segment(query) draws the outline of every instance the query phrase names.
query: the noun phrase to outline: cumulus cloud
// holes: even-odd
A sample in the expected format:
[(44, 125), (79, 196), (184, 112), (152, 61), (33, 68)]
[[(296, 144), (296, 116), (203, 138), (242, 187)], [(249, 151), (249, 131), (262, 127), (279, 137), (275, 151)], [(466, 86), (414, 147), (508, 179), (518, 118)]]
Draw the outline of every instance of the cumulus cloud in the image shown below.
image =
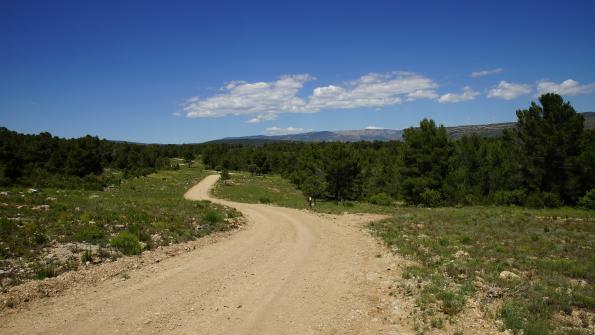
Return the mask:
[(245, 122), (251, 124), (256, 124), (261, 122), (262, 121), (272, 121), (277, 119), (277, 114), (271, 113), (267, 113), (269, 114), (260, 114), (253, 118), (252, 118)]
[(477, 71), (471, 73), (471, 77), (475, 77), (474, 78), (492, 75), (503, 71), (503, 68), (497, 68), (493, 69), (489, 69)]
[(433, 90), (417, 90), (415, 91), (407, 94), (407, 101), (413, 101), (419, 99), (435, 99), (439, 97), (439, 95)]
[(234, 81), (229, 83), (222, 89), (225, 93), (202, 99), (198, 97), (192, 97), (181, 105), (187, 117), (220, 117), (228, 115), (256, 115), (255, 120), (251, 123), (255, 123), (261, 120), (274, 119), (274, 115), (279, 113), (298, 112), (306, 111), (306, 102), (297, 95), (305, 83), (315, 78), (304, 73), (299, 75), (286, 75), (273, 82), (261, 82), (249, 83), (241, 81)]
[(542, 81), (538, 82), (537, 86), (537, 90), (539, 95), (546, 93), (559, 93), (557, 94), (576, 96), (574, 95), (589, 94), (595, 90), (595, 83), (593, 83), (582, 85), (578, 82), (572, 79), (568, 79), (558, 84), (551, 81)]
[(385, 129), (384, 127), (372, 126), (369, 126), (365, 127), (365, 129), (370, 130), (380, 130)]
[(383, 74), (375, 73), (370, 73), (343, 85), (332, 85), (315, 88), (312, 95), (309, 97), (308, 106), (311, 110), (317, 111), (323, 109), (378, 108), (401, 103), (405, 96), (409, 101), (424, 98), (435, 98), (437, 95), (432, 90), (438, 86), (432, 79), (417, 74), (405, 72), (391, 72)]
[(448, 93), (443, 95), (439, 97), (438, 101), (441, 103), (454, 103), (472, 100), (476, 98), (475, 97), (479, 95), (479, 92), (473, 90), (468, 86), (467, 86), (463, 88), (463, 92), (461, 93)]
[(430, 78), (413, 73), (405, 72), (390, 72), (386, 73), (369, 73), (355, 80), (339, 84), (316, 87), (307, 98), (303, 98), (298, 95), (302, 90), (305, 83), (315, 78), (307, 74), (281, 76), (278, 80), (269, 82), (256, 82), (232, 81), (220, 89), (223, 93), (206, 98), (194, 97), (186, 100), (182, 105), (182, 110), (187, 117), (193, 118), (220, 117), (230, 115), (245, 115), (250, 117), (246, 122), (252, 124), (274, 120), (282, 113), (311, 113), (329, 109), (379, 108), (400, 103), (404, 100), (411, 101), (422, 99), (436, 99), (440, 96), (433, 90), (439, 86)]
[(264, 134), (269, 136), (284, 135), (303, 133), (309, 131), (311, 131), (311, 129), (307, 129), (295, 127), (292, 127), (282, 128), (274, 126), (275, 127), (270, 127), (265, 129)]
[(488, 98), (499, 98), (507, 100), (510, 100), (522, 95), (525, 95), (531, 93), (532, 89), (531, 85), (525, 84), (511, 83), (501, 80), (499, 84), (488, 91)]

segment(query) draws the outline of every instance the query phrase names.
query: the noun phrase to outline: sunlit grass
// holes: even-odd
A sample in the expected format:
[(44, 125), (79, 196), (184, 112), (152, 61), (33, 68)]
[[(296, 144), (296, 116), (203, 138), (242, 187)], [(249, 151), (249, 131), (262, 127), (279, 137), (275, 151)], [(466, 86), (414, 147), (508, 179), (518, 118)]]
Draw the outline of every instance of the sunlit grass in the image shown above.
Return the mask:
[[(442, 314), (448, 316), (455, 315), (461, 311), (467, 298), (474, 296), (486, 302), (503, 301), (503, 306), (497, 314), (503, 321), (505, 326), (515, 331), (524, 330), (524, 334), (546, 334), (573, 328), (561, 321), (555, 315), (591, 315), (595, 305), (595, 216), (593, 211), (568, 208), (541, 210), (536, 210), (514, 207), (467, 207), (434, 209), (402, 208), (397, 210), (392, 218), (371, 224), (371, 228), (384, 240), (389, 248), (414, 260), (416, 264), (405, 269), (404, 278), (400, 285), (416, 292), (420, 318), (426, 315)], [(509, 271), (519, 276), (515, 279), (504, 279), (499, 276), (502, 271)]]
[[(268, 203), (291, 208), (304, 209), (309, 208), (307, 198), (288, 180), (276, 175), (270, 175), (258, 176), (243, 172), (236, 172), (231, 174), (231, 178), (228, 183), (218, 182), (213, 192), (214, 196), (239, 202), (252, 203)], [(326, 213), (341, 213), (345, 212), (354, 213), (386, 213), (390, 211), (388, 207), (371, 204), (367, 202), (351, 201), (338, 202), (318, 199), (313, 210)]]
[[(0, 264), (5, 267), (17, 258), (21, 258), (26, 262), (40, 262), (36, 277), (42, 277), (55, 273), (54, 268), (65, 268), (61, 263), (54, 267), (46, 266), (40, 256), (44, 248), (55, 243), (84, 242), (104, 248), (114, 247), (126, 254), (136, 254), (141, 252), (141, 248), (148, 249), (161, 245), (166, 245), (195, 239), (213, 232), (226, 230), (232, 227), (223, 220), (238, 215), (234, 210), (208, 202), (184, 200), (183, 195), (188, 189), (207, 175), (200, 165), (173, 171), (162, 171), (143, 177), (123, 180), (122, 184), (100, 191), (45, 189), (31, 191), (26, 188), (13, 188), (5, 191), (9, 194), (0, 198), (0, 260), (12, 260)], [(87, 255), (86, 260), (92, 259), (94, 255)], [(124, 242), (121, 236), (128, 237)]]

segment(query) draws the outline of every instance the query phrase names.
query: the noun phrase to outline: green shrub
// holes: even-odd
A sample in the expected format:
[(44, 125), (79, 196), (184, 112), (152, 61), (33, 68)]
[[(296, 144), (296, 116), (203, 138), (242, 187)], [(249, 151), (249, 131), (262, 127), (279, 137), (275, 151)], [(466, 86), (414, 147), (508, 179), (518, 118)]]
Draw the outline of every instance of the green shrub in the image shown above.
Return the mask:
[(472, 243), (473, 242), (471, 238), (472, 237), (470, 237), (466, 235), (461, 237), (460, 242), (461, 244), (468, 245)]
[(582, 197), (580, 199), (578, 203), (579, 206), (584, 208), (591, 209), (595, 209), (595, 188), (589, 191)]
[(209, 210), (204, 214), (202, 218), (203, 220), (204, 221), (210, 224), (215, 224), (223, 220), (223, 216), (218, 212), (214, 210)]
[(84, 263), (88, 262), (92, 262), (93, 258), (92, 257), (92, 252), (89, 250), (85, 250), (81, 257), (81, 262)]
[(267, 204), (271, 203), (271, 199), (269, 197), (265, 196), (262, 196), (259, 198), (259, 202), (263, 204)]
[(463, 197), (463, 205), (474, 205), (478, 203), (478, 199), (476, 195), (472, 194), (468, 194)]
[(562, 203), (560, 199), (558, 194), (550, 192), (544, 192), (541, 194), (544, 206), (548, 208), (558, 208), (562, 206)]
[(10, 221), (4, 217), (0, 218), (0, 237), (6, 239), (16, 230), (18, 229), (18, 227), (14, 222)]
[(581, 292), (574, 292), (573, 297), (573, 304), (579, 308), (592, 309), (590, 310), (595, 309), (595, 289), (592, 289), (592, 291), (585, 294)]
[(134, 235), (128, 231), (124, 231), (114, 237), (110, 241), (110, 245), (120, 251), (126, 255), (135, 255), (141, 253), (141, 247), (138, 238)]
[(442, 203), (442, 198), (441, 193), (437, 190), (431, 189), (427, 189), (427, 188), (420, 194), (421, 200), (421, 204), (422, 204), (429, 207), (437, 207), (441, 205)]
[(501, 191), (495, 192), (493, 196), (493, 200), (494, 204), (502, 206), (515, 205), (523, 205), (525, 202), (526, 195), (524, 190), (519, 189), (511, 191)]
[(48, 278), (55, 277), (57, 274), (53, 265), (49, 264), (45, 265), (39, 265), (35, 270), (35, 278), (40, 280), (43, 279)]
[(459, 313), (463, 309), (465, 302), (465, 296), (450, 291), (446, 291), (439, 294), (439, 299), (442, 300), (442, 310), (445, 314), (450, 315), (455, 315)]
[(97, 243), (101, 241), (105, 238), (105, 231), (101, 228), (95, 225), (86, 225), (81, 228), (75, 235), (75, 239), (79, 241), (84, 241), (92, 243)]
[(542, 208), (544, 207), (544, 203), (540, 193), (531, 193), (527, 198), (525, 204), (527, 207), (536, 208)]
[(369, 202), (373, 204), (384, 206), (388, 206), (392, 205), (393, 201), (391, 197), (387, 194), (383, 192), (373, 195), (369, 198)]
[(524, 317), (523, 312), (516, 304), (512, 302), (507, 302), (502, 308), (500, 312), (500, 317), (502, 320), (506, 329), (511, 329), (515, 335), (523, 328), (523, 321)]
[(559, 197), (556, 193), (549, 192), (545, 192), (541, 193), (536, 192), (529, 195), (525, 203), (526, 206), (534, 208), (545, 208), (543, 207), (552, 208), (559, 208), (562, 204)]
[(529, 318), (526, 323), (523, 330), (524, 330), (523, 334), (526, 335), (545, 335), (550, 334), (549, 328), (549, 324), (547, 320)]

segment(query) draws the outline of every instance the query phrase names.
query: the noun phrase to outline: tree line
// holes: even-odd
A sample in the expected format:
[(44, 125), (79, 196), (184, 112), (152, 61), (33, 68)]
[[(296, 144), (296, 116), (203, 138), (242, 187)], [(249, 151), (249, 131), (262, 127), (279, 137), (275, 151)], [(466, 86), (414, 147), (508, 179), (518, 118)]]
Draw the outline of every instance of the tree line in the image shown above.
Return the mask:
[(544, 94), (527, 109), (517, 111), (516, 127), (506, 130), (501, 138), (483, 138), (477, 135), (467, 135), (458, 140), (451, 140), (443, 126), (437, 126), (433, 120), (423, 119), (418, 127), (405, 129), (403, 141), (342, 143), (338, 142), (320, 143), (279, 142), (256, 146), (252, 145), (221, 143), (202, 145), (199, 149), (206, 167), (223, 170), (242, 170), (256, 174), (277, 173), (289, 179), (308, 196), (338, 200), (364, 200), (381, 201), (401, 199), (410, 204), (431, 206), (480, 204), (523, 205), (534, 207), (556, 207), (563, 204), (574, 205), (595, 187), (595, 130), (584, 128), (584, 117), (558, 94)]
[[(109, 141), (90, 136), (74, 139), (58, 138), (46, 132), (35, 135), (22, 134), (0, 127), (0, 185), (9, 186), (14, 185), (47, 187), (101, 189), (124, 178), (145, 175), (160, 169), (174, 169), (179, 166), (170, 158), (179, 157), (189, 162), (200, 154), (206, 167), (219, 170), (243, 170), (257, 175), (275, 173), (289, 179), (308, 196), (339, 201), (350, 200), (366, 200), (379, 203), (389, 203), (396, 199), (410, 204), (431, 206), (485, 204), (544, 206), (574, 205), (595, 187), (595, 130), (584, 128), (584, 117), (557, 94), (544, 94), (527, 109), (517, 111), (516, 127), (504, 131), (502, 138), (484, 138), (477, 135), (467, 135), (457, 140), (450, 139), (444, 127), (427, 118), (421, 121), (419, 127), (405, 129), (403, 141), (377, 142), (277, 142), (259, 145), (232, 143), (216, 143), (176, 145), (142, 144)], [(595, 190), (590, 192), (591, 203), (595, 203)], [(120, 173), (105, 173), (108, 168)]]
[[(9, 186), (13, 185), (66, 188), (101, 189), (110, 184), (119, 182), (123, 178), (146, 175), (160, 169), (174, 169), (180, 167), (169, 158), (176, 157), (182, 157), (189, 161), (193, 160), (196, 150), (196, 145), (149, 145), (102, 140), (97, 137), (87, 136), (75, 139), (66, 139), (53, 136), (46, 132), (34, 135), (22, 134), (0, 127), (0, 185)], [(120, 174), (108, 174), (104, 173), (107, 168), (117, 170)]]

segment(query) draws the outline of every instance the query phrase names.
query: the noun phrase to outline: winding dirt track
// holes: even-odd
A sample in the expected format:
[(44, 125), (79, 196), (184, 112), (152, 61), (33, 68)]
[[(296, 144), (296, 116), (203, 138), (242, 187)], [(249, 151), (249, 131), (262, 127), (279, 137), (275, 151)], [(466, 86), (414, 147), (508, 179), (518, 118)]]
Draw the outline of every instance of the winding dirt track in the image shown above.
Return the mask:
[(120, 333), (236, 334), (398, 334), (405, 332), (394, 322), (395, 312), (387, 313), (380, 307), (387, 294), (381, 289), (382, 283), (386, 284), (387, 258), (378, 256), (382, 251), (377, 241), (362, 230), (362, 223), (375, 217), (357, 215), (323, 216), (304, 211), (267, 205), (238, 203), (212, 198), (208, 192), (219, 176), (211, 175), (189, 190), (184, 197), (193, 200), (208, 200), (237, 208), (248, 218), (247, 226), (225, 239), (179, 256), (166, 259), (150, 268), (142, 268), (131, 273), (129, 280), (114, 278), (75, 292), (67, 291), (61, 296), (44, 299), (43, 303), (33, 303), (25, 309), (0, 317), (0, 334), (97, 334)]

